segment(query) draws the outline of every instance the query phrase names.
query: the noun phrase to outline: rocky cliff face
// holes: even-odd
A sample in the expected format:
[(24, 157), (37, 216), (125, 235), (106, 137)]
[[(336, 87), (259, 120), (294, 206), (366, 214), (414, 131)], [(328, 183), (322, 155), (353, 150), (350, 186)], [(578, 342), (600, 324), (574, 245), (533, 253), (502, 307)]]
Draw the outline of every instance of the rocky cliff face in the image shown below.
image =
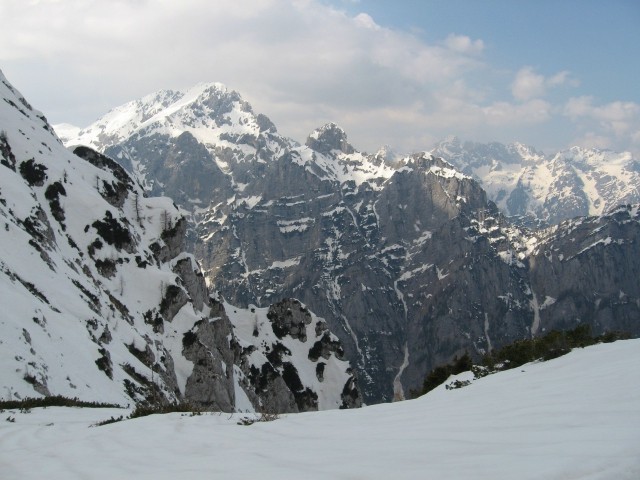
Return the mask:
[[(266, 392), (247, 379), (242, 369), (259, 363), (249, 361), (243, 329), (232, 323), (226, 311), (238, 309), (209, 296), (204, 277), (193, 255), (184, 252), (188, 222), (168, 197), (148, 197), (120, 164), (88, 147), (80, 147), (71, 152), (64, 148), (43, 117), (0, 75), (0, 245), (0, 298), (5, 312), (0, 322), (0, 353), (4, 367), (0, 376), (5, 397), (20, 398), (36, 395), (63, 395), (87, 400), (120, 403), (185, 401), (211, 410), (295, 411), (357, 406), (361, 398), (348, 362), (333, 352), (326, 358), (322, 381), (301, 375), (308, 368), (310, 347), (283, 352), (271, 365), (269, 336), (256, 335), (254, 355), (264, 354), (260, 366), (270, 371)], [(195, 141), (184, 133), (175, 148), (186, 150)], [(348, 384), (356, 402), (345, 403), (342, 397)], [(311, 328), (321, 321), (303, 307)], [(275, 322), (282, 315), (279, 310), (272, 315)], [(177, 152), (170, 161), (181, 162)]]
[(536, 318), (536, 330), (559, 328), (566, 329), (575, 327), (577, 323), (588, 322), (596, 334), (616, 330), (640, 334), (640, 297), (638, 243), (640, 236), (640, 218), (637, 206), (622, 206), (606, 216), (575, 219), (540, 233), (539, 241), (529, 257), (531, 285), (534, 296), (534, 311)]
[[(200, 89), (198, 94), (133, 129), (134, 133), (107, 148), (156, 193), (176, 192), (182, 206), (191, 210), (190, 225), (193, 250), (211, 287), (228, 302), (261, 311), (285, 298), (297, 298), (323, 318), (342, 343), (345, 357), (353, 361), (366, 402), (376, 402), (402, 398), (407, 391), (418, 386), (429, 369), (467, 351), (474, 356), (547, 329), (588, 321), (597, 329), (624, 329), (639, 335), (634, 289), (608, 269), (622, 268), (624, 278), (635, 278), (634, 263), (618, 264), (635, 250), (636, 217), (616, 223), (618, 233), (572, 262), (555, 265), (544, 252), (571, 249), (577, 244), (567, 236), (578, 229), (570, 222), (550, 231), (533, 232), (513, 227), (495, 204), (529, 215), (540, 185), (521, 172), (522, 165), (537, 169), (555, 168), (557, 197), (546, 195), (546, 210), (582, 212), (580, 205), (579, 174), (560, 160), (550, 167), (541, 155), (523, 146), (503, 147), (494, 145), (477, 154), (468, 172), (474, 174), (484, 167), (514, 184), (514, 190), (490, 188), (488, 195), (476, 180), (441, 159), (422, 153), (400, 158), (385, 149), (372, 156), (355, 150), (340, 127), (332, 123), (312, 132), (304, 146), (279, 136), (275, 128), (238, 97), (219, 87)], [(268, 352), (294, 352), (293, 345), (322, 341), (320, 346), (307, 351), (311, 362), (319, 352), (338, 352), (331, 337), (309, 331), (309, 325), (293, 306), (291, 316), (271, 323), (274, 337)], [(244, 381), (258, 385), (269, 399), (273, 370), (280, 372), (294, 393), (282, 405), (313, 405), (314, 399), (289, 376), (283, 354), (272, 354), (271, 368), (240, 366)], [(590, 289), (603, 287), (576, 279), (577, 272), (609, 273), (607, 294), (598, 298)], [(629, 300), (626, 307), (608, 307), (619, 288)], [(191, 155), (206, 166), (201, 177), (190, 170)], [(208, 190), (191, 177), (205, 178), (213, 171)], [(178, 163), (167, 163), (169, 150), (183, 155)], [(326, 368), (316, 364), (315, 379), (326, 378)], [(192, 188), (208, 196), (195, 201), (189, 196)], [(342, 401), (358, 402), (346, 386)], [(287, 332), (293, 344), (284, 344), (277, 332)], [(602, 308), (602, 314), (586, 315), (590, 308)], [(183, 132), (192, 135), (186, 148)], [(501, 155), (486, 159), (491, 150)], [(515, 154), (527, 160), (510, 161)], [(190, 175), (180, 175), (183, 165)], [(613, 252), (623, 244), (628, 250)]]

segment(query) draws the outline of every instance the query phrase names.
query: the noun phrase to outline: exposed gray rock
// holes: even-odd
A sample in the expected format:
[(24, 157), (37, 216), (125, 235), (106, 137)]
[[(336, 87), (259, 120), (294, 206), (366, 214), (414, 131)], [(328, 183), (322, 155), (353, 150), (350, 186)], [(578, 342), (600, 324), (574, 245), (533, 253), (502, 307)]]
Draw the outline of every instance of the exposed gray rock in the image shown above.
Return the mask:
[(297, 301), (293, 299), (289, 299), (270, 306), (267, 318), (271, 321), (273, 330), (275, 334), (278, 338), (282, 338), (286, 335), (304, 342), (307, 340), (306, 325), (310, 324), (312, 320), (309, 311)]
[(115, 158), (129, 168), (131, 173), (135, 174), (131, 165), (131, 151), (135, 151), (137, 156), (141, 156), (153, 159), (151, 164), (146, 165), (146, 170), (153, 181), (147, 182), (146, 186), (152, 196), (162, 194), (171, 197), (178, 205), (192, 208), (208, 206), (216, 194), (227, 192), (229, 179), (216, 164), (214, 156), (188, 132), (185, 132), (173, 139), (165, 135), (155, 134), (147, 137), (132, 139), (121, 145), (111, 147), (106, 149), (105, 153), (111, 157)]
[(345, 384), (342, 393), (342, 400), (343, 402), (341, 408), (345, 409), (356, 408), (360, 408), (362, 405), (362, 400), (357, 388), (355, 384), (355, 380), (352, 376)]
[(332, 338), (327, 331), (314, 343), (308, 354), (308, 358), (313, 361), (316, 361), (320, 358), (328, 359), (333, 353), (339, 358), (344, 358), (344, 352), (340, 343)]
[(590, 324), (593, 335), (611, 331), (624, 331), (636, 336), (640, 334), (640, 257), (637, 250), (640, 243), (640, 218), (637, 207), (621, 207), (606, 217), (592, 217), (564, 222), (557, 228), (542, 233), (540, 242), (529, 259), (532, 292), (536, 295), (536, 311), (540, 321), (535, 330), (539, 333), (553, 329), (571, 329), (582, 323)]
[(180, 277), (192, 303), (198, 311), (209, 305), (209, 295), (203, 275), (198, 265), (193, 263), (192, 257), (188, 256), (177, 261), (172, 268), (173, 272)]
[(193, 370), (187, 381), (184, 396), (185, 400), (202, 408), (227, 412), (234, 411), (235, 403), (235, 397), (233, 379), (234, 356), (228, 340), (232, 335), (232, 327), (222, 305), (216, 303), (211, 308), (210, 319), (201, 321), (190, 331), (185, 334), (183, 340), (183, 355), (194, 364)]
[(16, 159), (9, 144), (6, 132), (4, 131), (0, 131), (0, 154), (1, 156), (0, 163), (15, 172), (16, 168)]
[(134, 183), (122, 166), (110, 158), (88, 147), (80, 146), (73, 149), (73, 153), (79, 157), (87, 161), (93, 165), (105, 171), (111, 172), (115, 178), (114, 182), (99, 181), (98, 185), (101, 195), (112, 205), (118, 208), (123, 206), (128, 196), (129, 192), (133, 191), (133, 187)]
[(289, 388), (280, 374), (270, 363), (264, 363), (260, 368), (241, 360), (240, 367), (245, 375), (244, 379), (241, 384), (245, 392), (257, 411), (264, 413), (287, 413), (298, 412), (298, 408), (293, 393)]
[[(253, 335), (240, 338), (240, 332), (247, 329), (239, 325), (235, 332), (239, 335), (235, 341), (236, 361), (243, 373), (242, 385), (247, 395), (260, 411), (272, 413), (311, 411), (321, 408), (346, 408), (342, 391), (333, 391), (329, 385), (323, 385), (326, 376), (325, 367), (329, 364), (330, 385), (350, 383), (349, 395), (354, 401), (347, 406), (361, 406), (362, 398), (355, 376), (349, 364), (341, 358), (342, 347), (337, 338), (328, 331), (325, 322), (314, 315), (297, 300), (286, 299), (255, 312), (255, 326)], [(300, 344), (306, 344), (311, 351), (314, 347), (305, 342), (308, 337), (313, 338), (316, 331), (320, 332), (327, 348), (322, 362), (318, 362), (320, 355), (314, 356), (310, 354), (304, 360), (291, 352), (300, 351)]]
[(157, 262), (161, 263), (165, 263), (176, 257), (184, 251), (185, 243), (184, 245), (187, 228), (187, 221), (184, 217), (180, 217), (170, 228), (162, 230), (161, 238), (150, 246), (151, 249)]
[(171, 322), (180, 309), (189, 302), (189, 297), (183, 288), (177, 285), (168, 285), (165, 290), (159, 308), (160, 313), (166, 321)]

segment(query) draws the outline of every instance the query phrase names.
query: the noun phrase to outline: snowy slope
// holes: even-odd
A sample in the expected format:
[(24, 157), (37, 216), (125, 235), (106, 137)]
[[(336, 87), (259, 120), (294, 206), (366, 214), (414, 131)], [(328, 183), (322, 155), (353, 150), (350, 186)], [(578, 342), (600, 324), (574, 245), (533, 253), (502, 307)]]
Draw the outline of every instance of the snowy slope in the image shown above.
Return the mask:
[[(20, 397), (36, 394), (57, 394), (126, 404), (132, 399), (124, 393), (123, 381), (129, 378), (122, 366), (126, 364), (139, 371), (147, 368), (125, 348), (127, 344), (146, 345), (145, 335), (156, 337), (148, 326), (131, 321), (159, 304), (162, 297), (161, 284), (172, 285), (176, 279), (169, 265), (152, 265), (146, 270), (137, 265), (142, 262), (155, 263), (150, 246), (161, 238), (160, 216), (164, 212), (178, 219), (181, 215), (167, 198), (142, 199), (142, 192), (133, 185), (117, 178), (117, 170), (101, 169), (71, 154), (51, 131), (41, 113), (34, 111), (0, 74), (1, 85), (0, 126), (4, 134), (4, 159), (0, 181), (0, 211), (3, 226), (0, 230), (0, 300), (3, 306), (0, 353), (3, 365), (1, 382), (8, 394)], [(122, 242), (106, 241), (97, 230), (109, 223), (123, 235)], [(178, 315), (176, 325), (193, 322), (199, 317), (191, 308)], [(144, 227), (136, 224), (134, 198), (139, 198), (138, 206), (145, 216)], [(122, 200), (111, 197), (113, 205), (107, 201), (107, 191), (122, 191)], [(182, 374), (188, 375), (189, 366), (185, 365)], [(167, 349), (176, 347), (167, 339)], [(38, 171), (44, 172), (38, 180)]]
[[(243, 354), (234, 350), (239, 341), (222, 304), (208, 294), (205, 281), (193, 256), (185, 252), (186, 214), (165, 197), (147, 198), (142, 190), (115, 161), (86, 148), (77, 148), (74, 154), (64, 147), (41, 113), (33, 109), (0, 72), (0, 230), (0, 345), (2, 395), (12, 398), (45, 395), (57, 395), (122, 404), (144, 401), (189, 401), (204, 408), (231, 411), (238, 409), (268, 409), (269, 403), (255, 384), (242, 381)], [(347, 397), (360, 399), (347, 361), (339, 360), (330, 352), (325, 382), (303, 379), (311, 397), (316, 396), (316, 401), (296, 407), (295, 393), (276, 367), (267, 372), (268, 398), (284, 398), (282, 412), (318, 408), (318, 394), (322, 408), (357, 406), (355, 402), (341, 401), (348, 383)], [(297, 375), (298, 351), (290, 359), (289, 378)], [(307, 371), (309, 344), (300, 359)], [(153, 108), (138, 113), (153, 120)]]
[(89, 478), (104, 479), (137, 477), (148, 479), (199, 478), (412, 479), (463, 480), (475, 478), (498, 480), (524, 479), (633, 480), (640, 478), (640, 340), (631, 340), (589, 347), (545, 363), (530, 364), (474, 381), (463, 389), (446, 390), (443, 385), (420, 399), (353, 410), (287, 415), (273, 422), (242, 426), (236, 424), (238, 416), (210, 415), (190, 417), (178, 414), (148, 417), (88, 429), (91, 423), (123, 414), (117, 411), (48, 408), (30, 412), (4, 411), (3, 416), (15, 421), (0, 425), (0, 462), (5, 480)]

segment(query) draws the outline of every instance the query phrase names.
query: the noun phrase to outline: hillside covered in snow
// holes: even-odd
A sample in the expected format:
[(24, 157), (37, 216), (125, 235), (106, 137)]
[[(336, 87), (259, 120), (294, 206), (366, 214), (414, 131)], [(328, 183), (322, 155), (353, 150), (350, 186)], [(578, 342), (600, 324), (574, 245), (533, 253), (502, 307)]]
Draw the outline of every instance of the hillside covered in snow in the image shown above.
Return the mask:
[(361, 400), (356, 381), (338, 340), (325, 323), (298, 301), (286, 298), (257, 309), (239, 309), (210, 294), (197, 261), (185, 251), (186, 213), (166, 197), (149, 197), (117, 162), (84, 146), (68, 151), (45, 120), (0, 72), (0, 299), (3, 311), (0, 317), (0, 383), (4, 399), (57, 395), (118, 404), (184, 402), (210, 410), (286, 412), (360, 406)]
[[(473, 478), (540, 480), (636, 480), (640, 475), (640, 340), (627, 340), (575, 350), (565, 356), (543, 363), (534, 363), (476, 380), (464, 388), (447, 389), (453, 378), (420, 399), (347, 411), (333, 411), (287, 415), (274, 421), (247, 426), (237, 425), (242, 415), (209, 414), (194, 416), (183, 414), (155, 415), (91, 428), (96, 422), (128, 413), (117, 409), (56, 408), (3, 411), (0, 429), (0, 463), (4, 480), (91, 478), (95, 480), (132, 477), (158, 480), (180, 478), (430, 479), (437, 480), (465, 480)], [(457, 379), (468, 379), (470, 374), (461, 374)]]

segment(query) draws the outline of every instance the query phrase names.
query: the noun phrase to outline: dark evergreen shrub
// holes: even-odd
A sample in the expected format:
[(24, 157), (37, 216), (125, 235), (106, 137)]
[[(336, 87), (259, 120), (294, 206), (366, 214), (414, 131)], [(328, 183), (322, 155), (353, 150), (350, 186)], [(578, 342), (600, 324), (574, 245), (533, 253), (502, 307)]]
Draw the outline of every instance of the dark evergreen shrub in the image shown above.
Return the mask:
[(137, 404), (133, 412), (129, 415), (128, 419), (138, 418), (155, 414), (163, 414), (179, 412), (195, 412), (197, 413), (202, 411), (201, 409), (187, 402), (182, 402), (178, 403), (151, 404), (145, 403)]
[(61, 196), (59, 195), (66, 196), (66, 192), (61, 182), (54, 182), (48, 186), (45, 192), (45, 197), (49, 202), (50, 208), (53, 216), (61, 225), (64, 231), (65, 227), (64, 223), (65, 217), (65, 213), (60, 204), (59, 197)]
[(28, 409), (54, 406), (71, 407), (102, 408), (122, 408), (122, 405), (107, 403), (82, 401), (77, 398), (71, 398), (58, 395), (50, 396), (36, 398), (29, 397), (21, 400), (0, 400), (0, 409)]
[(103, 347), (98, 350), (101, 355), (95, 362), (99, 369), (105, 373), (110, 379), (113, 379), (113, 369), (111, 360), (109, 352), (104, 349)]
[(19, 169), (21, 176), (27, 181), (30, 186), (42, 186), (44, 182), (47, 177), (46, 172), (47, 168), (43, 165), (36, 163), (34, 159), (30, 159), (21, 163)]
[(4, 130), (0, 131), (0, 163), (15, 172), (15, 168), (16, 160), (11, 148), (8, 142), (8, 139)]
[(293, 364), (289, 362), (285, 362), (283, 365), (283, 371), (282, 375), (283, 379), (288, 387), (293, 393), (302, 391), (304, 387), (299, 377), (297, 370)]
[(126, 227), (123, 227), (119, 220), (112, 217), (111, 211), (107, 211), (103, 220), (97, 220), (92, 225), (97, 231), (100, 236), (110, 245), (114, 246), (118, 249), (128, 248), (132, 244), (133, 240), (129, 231)]
[(276, 342), (273, 346), (273, 348), (265, 355), (271, 364), (275, 367), (279, 367), (283, 365), (282, 360), (282, 356), (285, 355), (291, 356), (291, 351), (280, 342)]

